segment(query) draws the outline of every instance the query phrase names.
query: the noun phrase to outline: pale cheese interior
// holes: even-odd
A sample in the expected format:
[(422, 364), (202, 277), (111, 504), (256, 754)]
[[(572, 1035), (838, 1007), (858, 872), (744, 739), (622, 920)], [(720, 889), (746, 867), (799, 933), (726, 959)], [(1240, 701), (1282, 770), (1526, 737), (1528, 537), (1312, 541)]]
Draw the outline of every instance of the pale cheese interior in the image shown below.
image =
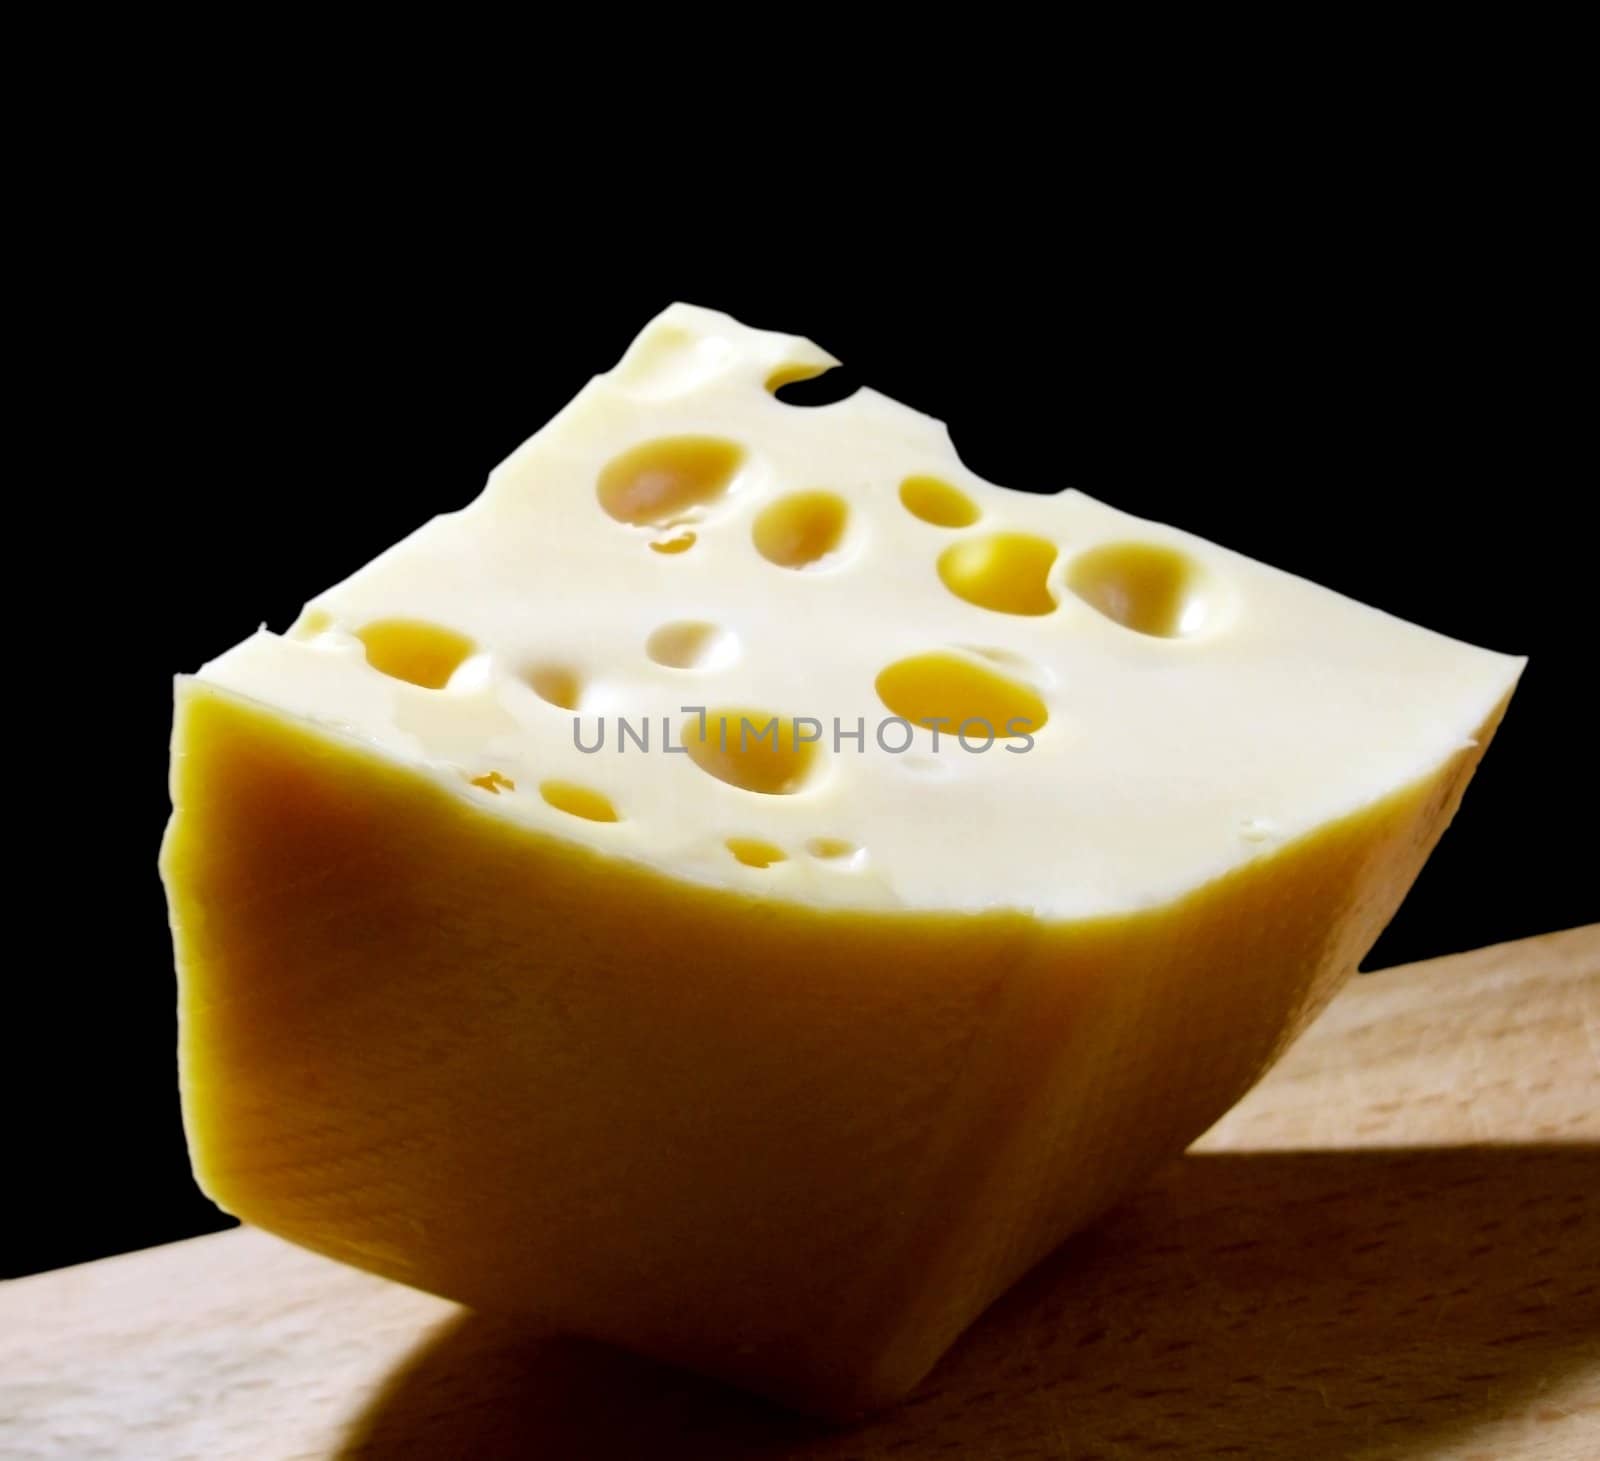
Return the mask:
[[(1436, 770), (1487, 719), (1515, 681), (1522, 661), (1451, 641), (1178, 530), (1125, 515), (1074, 490), (1043, 498), (987, 484), (962, 467), (943, 425), (868, 389), (825, 408), (788, 405), (770, 387), (833, 363), (804, 339), (746, 328), (721, 313), (675, 304), (647, 326), (623, 359), (497, 469), (474, 504), (431, 522), (313, 601), (287, 636), (261, 631), (202, 668), (201, 679), (368, 743), (497, 816), (695, 881), (825, 905), (974, 909), (1007, 905), (1066, 919), (1156, 906)], [(709, 773), (696, 757), (663, 749), (663, 718), (679, 746), (699, 718), (686, 705), (818, 720), (822, 739), (794, 790), (762, 792)], [(923, 713), (944, 694), (951, 710), (1044, 708), (1030, 748), (969, 725), (967, 743), (889, 718)], [(682, 500), (649, 524), (627, 520), (629, 506), (676, 490)], [(438, 689), (389, 673), (414, 649), (412, 675), (449, 672)], [(696, 457), (728, 480), (693, 486)]]

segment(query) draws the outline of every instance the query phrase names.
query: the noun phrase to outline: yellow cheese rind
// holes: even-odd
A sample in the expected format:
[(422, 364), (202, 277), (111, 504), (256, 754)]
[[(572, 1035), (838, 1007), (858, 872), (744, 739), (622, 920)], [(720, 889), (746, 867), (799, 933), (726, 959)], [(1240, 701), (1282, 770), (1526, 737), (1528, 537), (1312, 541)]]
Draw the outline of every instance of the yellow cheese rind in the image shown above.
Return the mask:
[(174, 816), (162, 854), (179, 960), (183, 1107), (197, 1177), (223, 1209), (316, 1250), (420, 1287), (686, 1364), (822, 1414), (849, 1416), (905, 1394), (971, 1319), (1030, 1264), (1233, 1103), (1356, 966), (1446, 826), (1500, 714), (1498, 707), (1423, 775), (1158, 907), (1080, 920), (1015, 911), (827, 907), (684, 879), (489, 812), (383, 747), (202, 680), (180, 682), (173, 768)]

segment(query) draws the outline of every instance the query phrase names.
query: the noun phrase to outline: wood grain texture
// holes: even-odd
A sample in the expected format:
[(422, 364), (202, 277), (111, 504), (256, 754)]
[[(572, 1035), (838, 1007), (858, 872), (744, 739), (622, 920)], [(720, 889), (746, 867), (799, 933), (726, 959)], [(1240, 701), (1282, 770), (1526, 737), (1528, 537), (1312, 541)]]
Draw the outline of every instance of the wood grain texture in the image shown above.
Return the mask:
[(156, 1461), (304, 1458), (802, 1458), (859, 1461), (912, 1457), (1076, 1461), (1140, 1456), (1587, 1461), (1600, 1455), (1600, 925), (1362, 978), (1346, 991), (1268, 1079), (1182, 1159), (1095, 1228), (1073, 1240), (994, 1307), (905, 1406), (853, 1430), (830, 1430), (697, 1380), (592, 1345), (530, 1335), (243, 1230), (0, 1285), (0, 1457)]

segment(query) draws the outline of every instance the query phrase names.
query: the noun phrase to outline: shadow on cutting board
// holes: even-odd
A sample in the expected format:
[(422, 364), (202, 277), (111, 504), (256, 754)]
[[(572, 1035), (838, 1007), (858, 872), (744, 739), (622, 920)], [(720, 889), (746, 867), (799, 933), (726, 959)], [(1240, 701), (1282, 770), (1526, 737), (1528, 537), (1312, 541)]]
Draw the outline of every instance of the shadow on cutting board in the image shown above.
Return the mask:
[(1281, 1458), (1429, 1455), (1497, 1417), (1524, 1416), (1529, 1426), (1570, 1416), (1540, 1392), (1585, 1371), (1600, 1388), (1600, 1146), (1575, 1144), (1191, 1155), (1172, 1165), (1153, 1185), (1050, 1258), (990, 1310), (905, 1405), (848, 1432), (793, 1417), (759, 1401), (596, 1345), (522, 1338), (502, 1321), (468, 1315), (406, 1362), (352, 1429), (345, 1457), (389, 1458), (732, 1458), (1025, 1457), (1097, 1461), (1126, 1456)]

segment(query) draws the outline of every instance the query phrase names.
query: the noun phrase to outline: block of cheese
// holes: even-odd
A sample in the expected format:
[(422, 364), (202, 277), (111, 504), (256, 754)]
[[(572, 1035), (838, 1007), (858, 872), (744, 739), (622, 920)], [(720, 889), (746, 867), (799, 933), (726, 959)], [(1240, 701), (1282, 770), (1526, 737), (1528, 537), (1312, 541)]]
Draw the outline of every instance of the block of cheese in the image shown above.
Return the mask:
[(1125, 515), (1077, 492), (1037, 497), (986, 484), (961, 465), (941, 424), (867, 389), (826, 407), (790, 406), (774, 390), (834, 363), (812, 344), (679, 304), (652, 321), (620, 361), (499, 467), (471, 507), (435, 519), (312, 602), (287, 633), (258, 632), (178, 684), (170, 828), (163, 852), (181, 987), (181, 1096), (197, 1179), (223, 1209), (310, 1248), (440, 1294), (692, 1367), (817, 1412), (845, 1416), (901, 1397), (998, 1292), (1237, 1100), (1357, 966), (1451, 817), (1522, 665), (1415, 627), (1183, 532)]

